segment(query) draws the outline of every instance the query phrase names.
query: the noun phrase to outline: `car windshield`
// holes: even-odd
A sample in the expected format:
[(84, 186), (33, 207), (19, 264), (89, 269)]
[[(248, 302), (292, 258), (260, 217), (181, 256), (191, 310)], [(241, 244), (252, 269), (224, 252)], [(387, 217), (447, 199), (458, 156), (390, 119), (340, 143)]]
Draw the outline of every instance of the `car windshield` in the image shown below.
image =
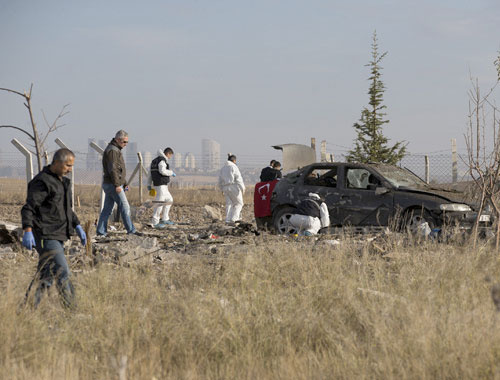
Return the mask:
[(415, 175), (409, 171), (399, 167), (387, 165), (377, 165), (376, 168), (378, 172), (394, 186), (400, 188), (398, 187), (417, 188), (427, 188), (428, 186), (425, 182)]

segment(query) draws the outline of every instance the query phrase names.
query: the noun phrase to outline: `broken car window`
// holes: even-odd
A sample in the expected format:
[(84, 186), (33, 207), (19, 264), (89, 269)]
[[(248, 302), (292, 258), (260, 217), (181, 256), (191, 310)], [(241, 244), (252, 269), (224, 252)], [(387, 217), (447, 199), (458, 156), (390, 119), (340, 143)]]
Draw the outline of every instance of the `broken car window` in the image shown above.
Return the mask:
[(332, 188), (336, 187), (337, 183), (337, 167), (333, 167), (335, 168), (330, 168), (326, 169), (322, 168), (316, 168), (311, 171), (306, 177), (304, 181), (305, 185), (328, 187), (332, 187)]
[(376, 165), (375, 167), (378, 172), (394, 186), (398, 188), (400, 187), (417, 188), (427, 188), (428, 186), (425, 182), (415, 175), (404, 169), (395, 166), (387, 165)]
[(368, 189), (369, 180), (368, 180), (371, 173), (367, 170), (362, 168), (346, 168), (346, 187), (353, 189)]

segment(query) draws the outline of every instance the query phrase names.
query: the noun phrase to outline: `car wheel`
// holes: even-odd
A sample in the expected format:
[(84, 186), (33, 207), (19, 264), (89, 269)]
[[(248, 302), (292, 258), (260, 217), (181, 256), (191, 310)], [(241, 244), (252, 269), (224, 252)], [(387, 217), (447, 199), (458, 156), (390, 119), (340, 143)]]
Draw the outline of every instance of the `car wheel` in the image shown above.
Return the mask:
[(281, 234), (293, 234), (297, 233), (297, 229), (291, 225), (289, 221), (292, 215), (296, 213), (296, 209), (292, 207), (286, 207), (279, 209), (276, 213), (273, 218), (273, 223), (276, 233)]
[[(436, 223), (432, 217), (427, 210), (417, 209), (412, 209), (407, 212), (403, 220), (403, 230), (413, 235), (421, 235), (427, 236), (434, 227), (435, 229)], [(427, 226), (425, 225), (427, 222)]]

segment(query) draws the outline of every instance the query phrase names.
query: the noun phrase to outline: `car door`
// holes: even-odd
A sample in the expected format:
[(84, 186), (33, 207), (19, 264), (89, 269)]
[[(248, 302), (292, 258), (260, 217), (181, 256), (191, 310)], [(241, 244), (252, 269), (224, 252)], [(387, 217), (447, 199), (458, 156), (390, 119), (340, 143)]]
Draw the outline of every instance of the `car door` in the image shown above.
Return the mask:
[(341, 216), (339, 207), (340, 195), (337, 188), (337, 178), (339, 165), (335, 164), (325, 166), (325, 165), (311, 167), (311, 169), (304, 173), (303, 185), (300, 187), (299, 198), (302, 198), (306, 196), (310, 193), (317, 193), (325, 202), (328, 207), (331, 225), (333, 226), (341, 224)]
[(343, 225), (364, 226), (388, 226), (393, 206), (393, 194), (391, 190), (383, 194), (376, 194), (376, 188), (381, 186), (382, 181), (378, 174), (367, 167), (363, 167), (354, 165), (345, 165), (339, 177), (338, 190), (339, 194), (339, 213)]

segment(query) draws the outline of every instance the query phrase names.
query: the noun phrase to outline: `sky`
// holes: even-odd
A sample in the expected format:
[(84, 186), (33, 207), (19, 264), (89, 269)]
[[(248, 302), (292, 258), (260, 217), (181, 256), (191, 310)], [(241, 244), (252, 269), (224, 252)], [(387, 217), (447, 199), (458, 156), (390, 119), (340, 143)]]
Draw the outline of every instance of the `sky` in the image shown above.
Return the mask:
[[(68, 113), (62, 120), (65, 126), (49, 137), (49, 148), (55, 149), (54, 139), (58, 137), (76, 151), (87, 152), (87, 137), (110, 140), (118, 129), (125, 129), (143, 152), (171, 146), (175, 151), (201, 153), (201, 138), (212, 138), (220, 143), (222, 152), (232, 152), (248, 160), (265, 161), (277, 155), (270, 145), (285, 143), (309, 143), (311, 137), (328, 142), (328, 151), (337, 154), (353, 146), (355, 132), (352, 127), (368, 102), (369, 68), (365, 66), (370, 60), (373, 32), (377, 33), (380, 52), (388, 52), (382, 63), (382, 79), (386, 87), (384, 98), (389, 123), (384, 126), (384, 133), (392, 143), (405, 140), (411, 153), (429, 153), (450, 150), (450, 138), (456, 138), (459, 151), (465, 149), (464, 134), (466, 130), (470, 76), (477, 77), (482, 88), (489, 89), (497, 77), (493, 62), (500, 49), (500, 0), (371, 0), (334, 1), (264, 0), (102, 1), (0, 0), (0, 86), (23, 92), (33, 83), (32, 103), (36, 120), (42, 132), (46, 129), (42, 111), (51, 122), (68, 102)], [(0, 91), (0, 124), (30, 128), (29, 119), (21, 97)], [(0, 152), (17, 152), (10, 142), (13, 137), (26, 142), (21, 133), (13, 130), (0, 129)]]

